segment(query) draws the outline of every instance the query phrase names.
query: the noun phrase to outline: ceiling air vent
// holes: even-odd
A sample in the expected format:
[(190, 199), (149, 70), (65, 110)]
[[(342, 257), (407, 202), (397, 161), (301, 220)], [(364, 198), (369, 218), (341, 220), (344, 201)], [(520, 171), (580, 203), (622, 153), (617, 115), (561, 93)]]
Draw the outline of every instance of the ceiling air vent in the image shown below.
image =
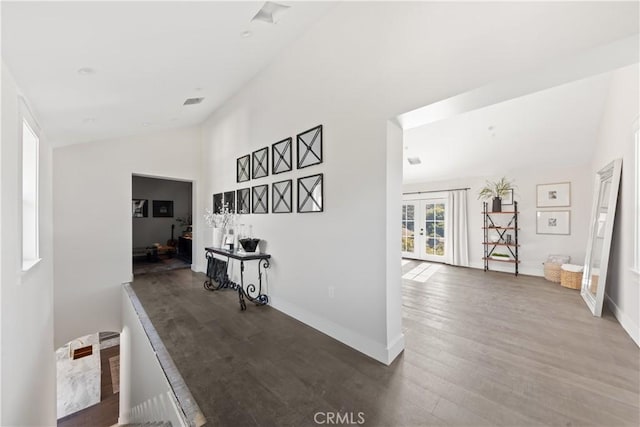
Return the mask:
[(196, 98), (189, 98), (185, 100), (183, 105), (193, 105), (201, 103), (204, 99), (203, 97), (200, 97)]
[(291, 6), (288, 6), (269, 1), (266, 1), (262, 7), (258, 12), (252, 19), (252, 21), (262, 21), (271, 24), (275, 24), (280, 20), (282, 16)]
[(411, 157), (407, 158), (407, 160), (410, 165), (414, 165), (421, 164), (421, 161), (419, 157)]

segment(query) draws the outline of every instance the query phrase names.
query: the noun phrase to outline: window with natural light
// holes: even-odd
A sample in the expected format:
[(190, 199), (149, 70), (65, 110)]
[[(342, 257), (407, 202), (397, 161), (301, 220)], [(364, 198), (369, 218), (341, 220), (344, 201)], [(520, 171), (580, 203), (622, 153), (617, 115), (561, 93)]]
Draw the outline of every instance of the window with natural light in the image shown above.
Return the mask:
[(28, 270), (39, 261), (39, 232), (38, 209), (38, 172), (39, 138), (26, 120), (23, 120), (22, 133), (22, 253), (23, 271)]

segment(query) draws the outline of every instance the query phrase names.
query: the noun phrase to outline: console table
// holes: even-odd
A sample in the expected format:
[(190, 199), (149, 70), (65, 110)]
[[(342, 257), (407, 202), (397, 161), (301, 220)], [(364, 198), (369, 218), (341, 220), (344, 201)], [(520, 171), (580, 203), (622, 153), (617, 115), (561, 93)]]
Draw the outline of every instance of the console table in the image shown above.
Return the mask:
[[(266, 305), (268, 302), (268, 296), (262, 293), (262, 268), (266, 269), (270, 267), (270, 261), (271, 255), (267, 254), (232, 251), (220, 248), (205, 247), (207, 262), (207, 279), (204, 283), (204, 288), (211, 291), (214, 291), (226, 288), (237, 290), (241, 311), (246, 310), (245, 298), (257, 305)], [(258, 283), (257, 290), (255, 284), (251, 283), (245, 286), (244, 281), (244, 261), (258, 260)], [(229, 279), (228, 270), (230, 259), (235, 259), (240, 261), (240, 283), (236, 283)], [(227, 257), (226, 261), (214, 256), (216, 255)]]

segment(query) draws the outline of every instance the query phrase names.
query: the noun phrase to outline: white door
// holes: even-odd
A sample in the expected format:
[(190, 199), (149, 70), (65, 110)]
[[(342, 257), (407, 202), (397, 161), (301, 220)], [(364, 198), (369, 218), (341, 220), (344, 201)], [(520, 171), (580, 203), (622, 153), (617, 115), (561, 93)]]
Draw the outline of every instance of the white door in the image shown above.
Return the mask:
[(421, 200), (403, 201), (402, 210), (402, 256), (404, 257), (444, 263), (446, 255), (445, 237), (447, 230), (445, 219), (447, 199), (427, 199)]
[(419, 210), (419, 201), (405, 201), (402, 205), (402, 257), (418, 259), (419, 257), (417, 250), (415, 232), (416, 224), (416, 216)]

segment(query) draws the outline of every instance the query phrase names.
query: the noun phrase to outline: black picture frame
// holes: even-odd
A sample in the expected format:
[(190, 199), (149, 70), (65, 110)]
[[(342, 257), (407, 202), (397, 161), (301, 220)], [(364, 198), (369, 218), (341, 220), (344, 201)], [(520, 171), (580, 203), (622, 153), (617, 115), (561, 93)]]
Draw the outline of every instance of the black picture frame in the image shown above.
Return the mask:
[(272, 174), (274, 175), (286, 172), (291, 171), (293, 167), (292, 162), (292, 138), (290, 137), (273, 144), (272, 147)]
[(292, 187), (293, 181), (290, 179), (286, 180), (272, 183), (272, 213), (292, 213)]
[(153, 217), (173, 217), (173, 201), (153, 200), (152, 207), (153, 205)]
[(256, 179), (268, 176), (269, 174), (269, 147), (264, 147), (263, 149), (257, 150), (252, 153), (252, 179)]
[(251, 178), (251, 157), (248, 153), (247, 155), (237, 158), (236, 171), (237, 175), (236, 177), (238, 183), (243, 182), (249, 181)]
[(224, 192), (223, 199), (224, 206), (228, 207), (229, 212), (234, 213), (236, 208), (235, 191), (226, 191), (228, 192)]
[(269, 213), (269, 206), (268, 199), (269, 187), (266, 183), (265, 185), (261, 185), (252, 187), (252, 214), (265, 214)]
[(324, 212), (324, 178), (322, 173), (303, 177), (297, 179), (297, 212), (299, 213)]
[(251, 214), (251, 188), (244, 188), (237, 190), (236, 200), (237, 198), (237, 212), (241, 214)]
[(297, 135), (297, 168), (301, 169), (318, 164), (323, 163), (323, 125), (319, 125)]
[(132, 218), (148, 218), (148, 199), (132, 199)]
[(212, 203), (213, 209), (213, 213), (216, 214), (221, 213), (223, 209), (224, 200), (223, 197), (223, 193), (217, 193), (213, 195), (213, 205)]

